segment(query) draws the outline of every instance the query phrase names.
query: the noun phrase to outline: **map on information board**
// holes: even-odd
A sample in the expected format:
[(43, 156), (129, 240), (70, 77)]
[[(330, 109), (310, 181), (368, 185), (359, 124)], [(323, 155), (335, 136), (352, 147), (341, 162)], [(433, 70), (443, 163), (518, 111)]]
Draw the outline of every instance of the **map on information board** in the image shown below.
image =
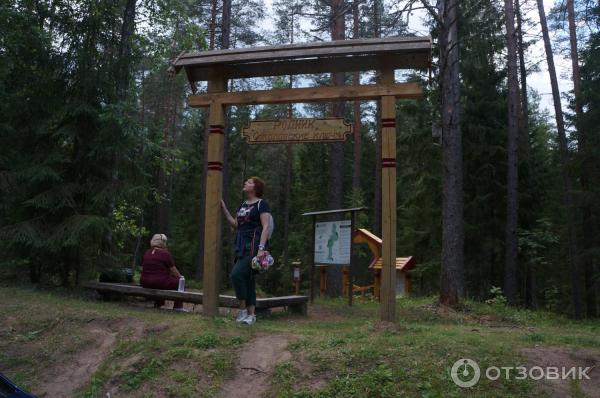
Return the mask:
[(341, 221), (315, 223), (315, 246), (314, 260), (315, 264), (350, 265), (351, 237), (351, 220), (343, 220)]

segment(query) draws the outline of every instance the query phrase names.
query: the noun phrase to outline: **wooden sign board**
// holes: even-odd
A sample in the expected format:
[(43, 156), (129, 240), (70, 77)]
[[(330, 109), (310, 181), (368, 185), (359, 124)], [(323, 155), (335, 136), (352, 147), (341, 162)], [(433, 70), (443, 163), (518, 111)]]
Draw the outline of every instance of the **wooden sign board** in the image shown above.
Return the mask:
[(345, 141), (346, 137), (352, 133), (352, 126), (342, 118), (299, 118), (296, 119), (258, 120), (250, 122), (249, 126), (242, 128), (242, 135), (248, 144), (279, 143), (297, 143), (328, 142)]

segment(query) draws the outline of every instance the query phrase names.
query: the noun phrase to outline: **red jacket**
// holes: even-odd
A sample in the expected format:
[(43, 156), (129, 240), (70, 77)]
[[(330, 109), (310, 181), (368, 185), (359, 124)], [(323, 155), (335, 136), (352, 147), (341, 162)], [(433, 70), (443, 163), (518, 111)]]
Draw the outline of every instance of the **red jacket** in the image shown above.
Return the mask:
[(173, 279), (178, 280), (175, 276), (171, 275), (170, 268), (176, 266), (170, 253), (167, 249), (157, 248), (151, 248), (144, 253), (142, 264), (142, 271), (140, 283), (143, 287), (156, 288), (161, 288), (162, 285), (171, 283)]

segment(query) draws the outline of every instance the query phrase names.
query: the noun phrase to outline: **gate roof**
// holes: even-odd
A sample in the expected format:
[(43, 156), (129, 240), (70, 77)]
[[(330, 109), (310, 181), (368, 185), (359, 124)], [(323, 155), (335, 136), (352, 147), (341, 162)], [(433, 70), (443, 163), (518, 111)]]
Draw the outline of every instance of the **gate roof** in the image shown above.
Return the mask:
[(251, 77), (361, 71), (376, 70), (386, 67), (396, 69), (427, 69), (431, 64), (431, 37), (394, 37), (367, 39), (344, 40), (271, 46), (195, 52), (182, 52), (172, 64), (177, 72), (184, 68), (190, 83), (209, 80), (216, 74), (229, 78), (247, 78)]

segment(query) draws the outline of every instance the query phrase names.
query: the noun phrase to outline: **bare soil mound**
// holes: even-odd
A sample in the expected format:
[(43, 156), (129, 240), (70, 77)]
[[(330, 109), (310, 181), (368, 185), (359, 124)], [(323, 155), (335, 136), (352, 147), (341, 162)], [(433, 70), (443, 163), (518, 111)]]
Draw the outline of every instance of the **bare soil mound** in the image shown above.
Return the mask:
[(259, 397), (269, 390), (273, 371), (277, 363), (289, 361), (292, 356), (287, 347), (292, 338), (282, 335), (267, 335), (256, 338), (245, 346), (240, 353), (235, 378), (225, 383), (222, 389), (221, 396), (227, 398), (238, 398)]
[(117, 344), (119, 337), (139, 338), (143, 334), (144, 328), (141, 322), (129, 319), (122, 319), (104, 323), (92, 321), (85, 326), (83, 332), (76, 333), (86, 340), (85, 349), (71, 353), (66, 353), (64, 357), (59, 360), (55, 361), (56, 365), (47, 369), (41, 377), (40, 387), (37, 392), (39, 397), (66, 398), (75, 396), (77, 391), (88, 383), (91, 377), (95, 373)]
[(548, 367), (556, 367), (562, 374), (562, 368), (570, 369), (571, 367), (591, 368), (587, 373), (589, 380), (583, 377), (581, 380), (575, 380), (571, 377), (564, 379), (560, 377), (556, 379), (549, 379), (545, 378), (539, 381), (543, 382), (544, 388), (552, 398), (577, 397), (581, 396), (582, 391), (587, 397), (600, 398), (600, 354), (562, 347), (536, 347), (521, 350), (521, 353), (527, 358), (529, 370), (533, 366), (539, 366), (545, 369)]

